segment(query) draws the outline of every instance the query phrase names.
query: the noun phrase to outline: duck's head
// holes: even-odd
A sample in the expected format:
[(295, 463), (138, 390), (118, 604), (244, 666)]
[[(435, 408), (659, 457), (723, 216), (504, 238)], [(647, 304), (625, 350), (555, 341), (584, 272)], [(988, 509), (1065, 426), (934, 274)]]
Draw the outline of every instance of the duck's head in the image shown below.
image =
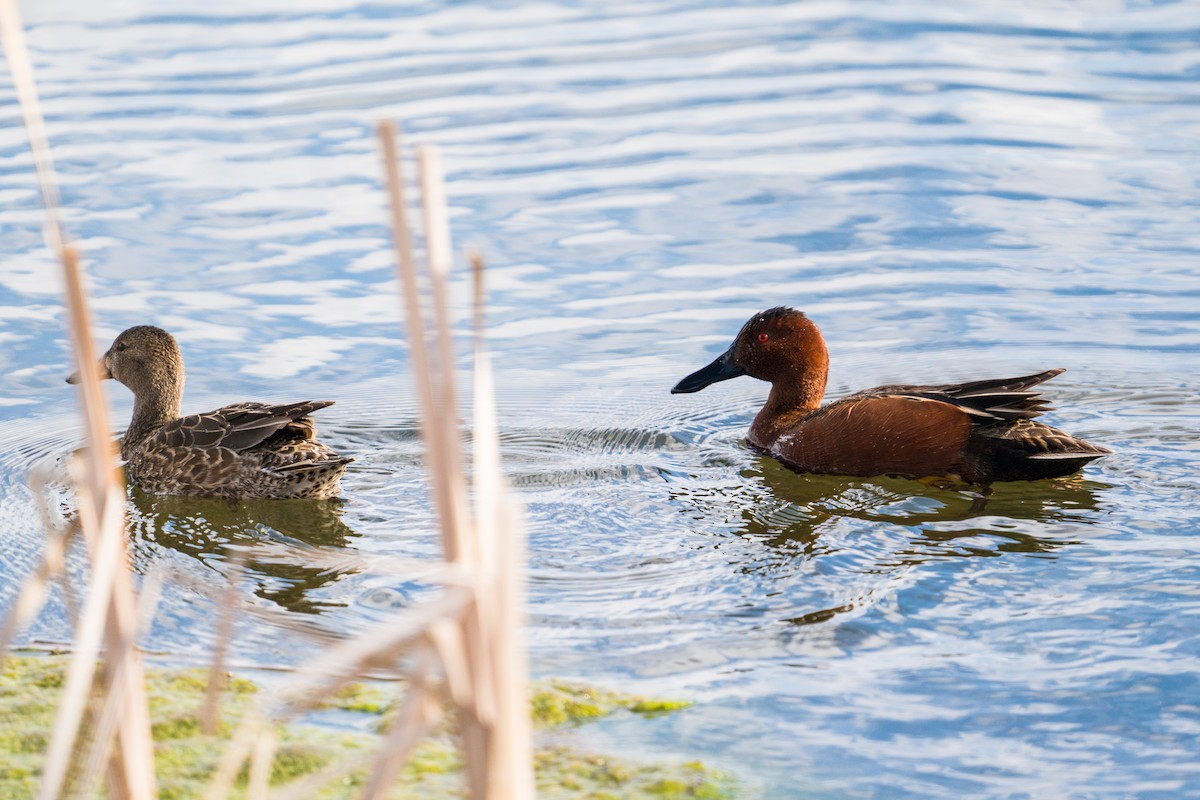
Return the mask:
[[(152, 326), (134, 326), (120, 333), (99, 362), (97, 369), (101, 379), (113, 378), (131, 389), (137, 397), (160, 392), (178, 397), (182, 394), (183, 366), (179, 348), (173, 336), (160, 328)], [(66, 379), (68, 383), (79, 383), (80, 374), (76, 372)]]
[(687, 376), (671, 389), (672, 394), (696, 392), (714, 383), (744, 375), (773, 383), (785, 381), (799, 388), (804, 387), (807, 395), (819, 384), (818, 398), (823, 391), (828, 368), (828, 352), (822, 336), (814, 323), (801, 312), (788, 307), (777, 307), (756, 314), (746, 322), (729, 348), (709, 365)]

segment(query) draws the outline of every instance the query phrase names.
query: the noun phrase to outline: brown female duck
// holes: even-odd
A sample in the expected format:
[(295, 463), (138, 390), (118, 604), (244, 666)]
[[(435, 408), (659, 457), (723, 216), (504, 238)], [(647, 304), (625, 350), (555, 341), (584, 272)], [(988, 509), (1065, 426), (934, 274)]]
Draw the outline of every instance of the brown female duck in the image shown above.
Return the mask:
[(815, 324), (799, 311), (781, 307), (758, 313), (743, 326), (731, 347), (714, 362), (680, 381), (671, 393), (694, 393), (716, 382), (746, 374), (773, 384), (767, 402), (753, 421), (746, 441), (799, 471), (862, 476), (885, 474), (955, 476), (972, 483), (1038, 479), (1068, 475), (1092, 460), (1111, 452), (1032, 419), (1048, 409), (1045, 400), (1032, 388), (1064, 371), (1055, 369), (1023, 377), (934, 386), (891, 385), (863, 391), (822, 406), (829, 361), (827, 346)]
[[(120, 334), (99, 362), (101, 378), (112, 378), (127, 386), (135, 396), (133, 418), (120, 445), (129, 480), (153, 494), (207, 496), (230, 498), (323, 498), (337, 496), (345, 466), (354, 459), (340, 457), (315, 438), (315, 428), (308, 414), (332, 404), (332, 400), (278, 405), (243, 403), (226, 406), (211, 412), (180, 417), (180, 404), (184, 382), (184, 367), (178, 344), (168, 332), (153, 326), (133, 326)], [(70, 384), (78, 381), (77, 373), (67, 379)]]

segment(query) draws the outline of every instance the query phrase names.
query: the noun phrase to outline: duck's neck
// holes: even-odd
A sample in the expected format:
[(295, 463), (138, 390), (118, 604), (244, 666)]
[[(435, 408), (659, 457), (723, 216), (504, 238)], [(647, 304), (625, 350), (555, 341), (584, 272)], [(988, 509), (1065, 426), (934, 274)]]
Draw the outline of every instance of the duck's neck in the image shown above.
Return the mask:
[(783, 434), (791, 430), (805, 417), (819, 408), (826, 388), (829, 362), (827, 348), (816, 326), (811, 327), (803, 347), (797, 349), (797, 362), (789, 369), (774, 378), (768, 399), (753, 422), (747, 437), (750, 444), (769, 451)]
[(179, 417), (183, 383), (181, 374), (163, 382), (154, 384), (151, 388), (136, 394), (132, 420), (122, 441), (121, 454), (124, 459), (128, 460), (132, 452), (161, 427)]

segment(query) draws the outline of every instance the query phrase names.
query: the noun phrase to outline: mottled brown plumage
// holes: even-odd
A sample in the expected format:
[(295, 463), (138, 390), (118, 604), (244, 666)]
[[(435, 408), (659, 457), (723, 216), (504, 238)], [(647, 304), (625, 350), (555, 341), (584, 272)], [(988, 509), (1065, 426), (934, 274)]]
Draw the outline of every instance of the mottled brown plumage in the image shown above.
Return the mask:
[(1110, 451), (1033, 420), (1049, 408), (1039, 393), (1030, 389), (1064, 371), (1055, 369), (1023, 377), (931, 386), (897, 385), (877, 387), (822, 406), (828, 371), (828, 351), (818, 328), (803, 313), (787, 308), (775, 308), (753, 316), (742, 328), (730, 349), (708, 366), (681, 380), (671, 393), (696, 392), (713, 383), (746, 374), (772, 383), (771, 394), (751, 425), (746, 441), (795, 469), (808, 472), (865, 476), (884, 474), (957, 476), (972, 483), (1037, 479), (1067, 475)]
[[(135, 395), (133, 418), (120, 445), (129, 480), (146, 490), (157, 494), (249, 498), (320, 498), (337, 496), (344, 467), (354, 459), (340, 457), (327, 446), (315, 440), (316, 431), (309, 414), (330, 405), (332, 401), (309, 401), (279, 405), (240, 402), (203, 414), (179, 417), (185, 370), (178, 346), (171, 334), (154, 326), (137, 326), (120, 333), (99, 364), (100, 376), (114, 379), (126, 385)], [(67, 382), (77, 382), (75, 374)]]

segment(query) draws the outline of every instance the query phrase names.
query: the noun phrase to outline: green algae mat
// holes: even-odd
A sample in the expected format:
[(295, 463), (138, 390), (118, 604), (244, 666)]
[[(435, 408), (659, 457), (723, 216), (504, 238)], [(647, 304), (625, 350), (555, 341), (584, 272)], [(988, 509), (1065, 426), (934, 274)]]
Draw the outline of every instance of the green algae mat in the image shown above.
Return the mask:
[[(243, 678), (231, 678), (223, 691), (219, 729), (213, 734), (204, 733), (199, 716), (208, 677), (206, 670), (149, 668), (147, 679), (160, 797), (164, 800), (199, 798), (238, 722), (254, 704), (260, 686)], [(536, 748), (535, 769), (539, 797), (567, 800), (614, 800), (618, 798), (734, 798), (733, 781), (699, 763), (640, 763), (555, 745)], [(302, 720), (283, 726), (271, 776), (272, 786), (284, 785), (347, 759), (359, 760), (375, 748), (401, 688), (392, 684), (366, 683), (351, 686), (330, 703)], [(66, 657), (25, 655), (4, 660), (0, 681), (0, 800), (23, 800), (36, 796), (41, 765), (63, 680)], [(653, 700), (565, 682), (548, 682), (534, 685), (531, 711), (535, 727), (541, 730), (563, 729), (619, 713), (651, 716), (676, 712), (690, 705), (684, 702)], [(452, 731), (442, 727), (416, 748), (391, 795), (396, 798), (465, 798), (461, 759)], [(365, 775), (353, 773), (325, 787), (318, 797), (331, 799), (357, 796)], [(244, 797), (246, 775), (240, 777), (232, 797)]]

